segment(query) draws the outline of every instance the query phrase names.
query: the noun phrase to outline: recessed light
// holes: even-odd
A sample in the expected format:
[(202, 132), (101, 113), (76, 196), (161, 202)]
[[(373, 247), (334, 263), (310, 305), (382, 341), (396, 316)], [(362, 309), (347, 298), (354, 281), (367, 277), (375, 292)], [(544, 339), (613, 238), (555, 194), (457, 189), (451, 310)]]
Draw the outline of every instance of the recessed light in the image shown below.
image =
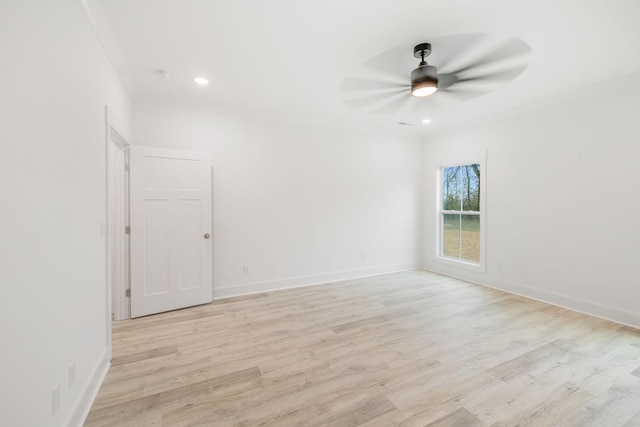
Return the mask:
[(196, 83), (200, 85), (204, 85), (203, 86), (208, 84), (209, 83), (208, 79), (207, 79), (203, 77), (198, 77), (194, 78), (195, 83)]
[(422, 120), (423, 125), (424, 124), (428, 124), (431, 123), (431, 119), (426, 119)]

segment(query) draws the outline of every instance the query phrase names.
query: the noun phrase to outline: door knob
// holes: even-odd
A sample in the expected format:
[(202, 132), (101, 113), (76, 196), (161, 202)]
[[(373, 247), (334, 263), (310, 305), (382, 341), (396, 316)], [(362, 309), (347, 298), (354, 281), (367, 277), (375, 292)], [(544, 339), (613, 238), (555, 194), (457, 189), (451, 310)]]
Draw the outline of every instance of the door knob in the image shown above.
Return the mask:
[(210, 235), (211, 234), (208, 233), (204, 234), (204, 238), (207, 239), (211, 238), (210, 237)]

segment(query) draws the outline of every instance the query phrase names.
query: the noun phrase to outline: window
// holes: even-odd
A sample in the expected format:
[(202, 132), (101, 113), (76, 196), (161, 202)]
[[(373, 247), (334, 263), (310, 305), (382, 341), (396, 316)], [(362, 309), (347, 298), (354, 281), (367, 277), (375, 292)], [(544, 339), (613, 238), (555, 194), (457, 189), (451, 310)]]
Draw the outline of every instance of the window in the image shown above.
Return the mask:
[(447, 258), (471, 263), (479, 265), (481, 260), (480, 181), (480, 164), (475, 163), (442, 168), (442, 201), (440, 217), (440, 256)]

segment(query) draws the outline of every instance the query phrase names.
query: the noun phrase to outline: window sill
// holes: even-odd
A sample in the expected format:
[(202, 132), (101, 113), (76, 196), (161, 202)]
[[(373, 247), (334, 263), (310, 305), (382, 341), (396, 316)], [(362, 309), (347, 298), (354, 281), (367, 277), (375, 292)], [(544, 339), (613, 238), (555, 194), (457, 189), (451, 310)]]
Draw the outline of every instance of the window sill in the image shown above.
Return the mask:
[(467, 261), (459, 260), (453, 258), (449, 258), (438, 256), (435, 259), (438, 263), (452, 267), (456, 268), (485, 273), (485, 267), (483, 262), (475, 263)]

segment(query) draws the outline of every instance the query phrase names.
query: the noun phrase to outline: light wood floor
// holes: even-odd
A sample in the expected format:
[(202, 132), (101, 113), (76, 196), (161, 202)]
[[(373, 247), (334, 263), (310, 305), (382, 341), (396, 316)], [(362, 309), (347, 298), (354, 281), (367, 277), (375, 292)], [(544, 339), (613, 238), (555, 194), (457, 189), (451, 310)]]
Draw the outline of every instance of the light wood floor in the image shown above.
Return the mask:
[(640, 331), (552, 306), (427, 272), (413, 271), (226, 300), (207, 305), (114, 324), (112, 365), (86, 422), (86, 426), (443, 426), (572, 426), (623, 427), (640, 426)]

